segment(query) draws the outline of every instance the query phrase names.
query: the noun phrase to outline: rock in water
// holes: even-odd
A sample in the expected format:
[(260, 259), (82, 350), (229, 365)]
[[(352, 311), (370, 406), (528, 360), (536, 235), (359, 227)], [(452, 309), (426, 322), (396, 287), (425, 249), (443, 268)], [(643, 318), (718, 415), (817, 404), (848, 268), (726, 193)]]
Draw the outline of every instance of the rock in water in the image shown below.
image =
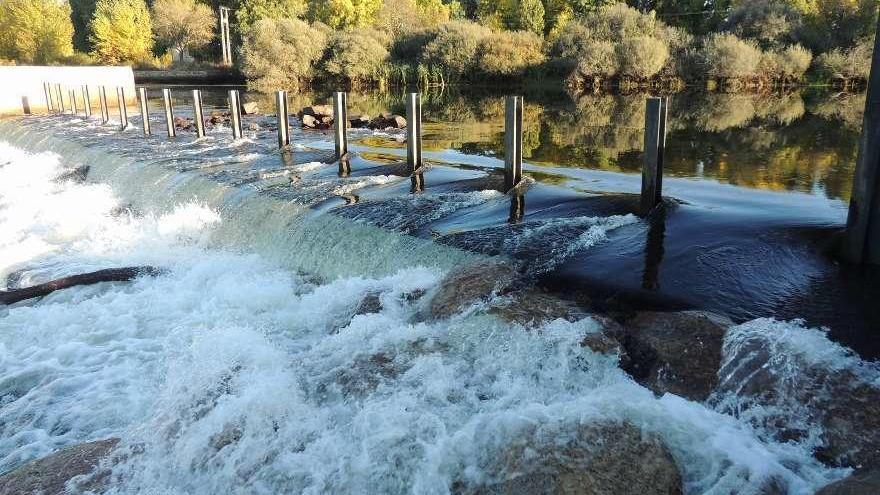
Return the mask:
[(624, 369), (637, 381), (658, 394), (671, 393), (693, 400), (702, 401), (709, 397), (717, 384), (717, 374), (721, 364), (721, 352), (725, 333), (734, 323), (721, 316), (695, 311), (679, 312), (641, 312), (618, 328), (610, 330), (609, 334), (622, 344), (629, 359)]
[(352, 128), (364, 128), (368, 126), (370, 122), (370, 116), (363, 114), (365, 115), (354, 115), (349, 117), (349, 123)]
[(489, 468), (494, 481), (476, 487), (460, 488), (456, 491), (463, 495), (557, 495), (671, 495), (683, 493), (682, 480), (678, 468), (669, 451), (658, 439), (643, 435), (639, 429), (629, 424), (609, 423), (582, 427), (569, 438), (552, 440), (540, 446), (532, 434), (500, 456), (499, 465)]
[(880, 494), (880, 471), (862, 471), (826, 486), (817, 491), (815, 495), (875, 495)]
[(259, 113), (259, 108), (256, 102), (243, 103), (242, 108), (244, 115), (251, 115)]
[(318, 123), (315, 117), (310, 115), (303, 115), (301, 118), (302, 126), (306, 128), (316, 128)]
[(447, 318), (465, 309), (473, 303), (486, 300), (493, 294), (509, 287), (514, 279), (514, 268), (505, 264), (489, 262), (480, 262), (450, 272), (442, 282), (428, 305), (428, 319), (438, 319)]
[(298, 116), (301, 118), (306, 115), (312, 116), (318, 118), (325, 116), (329, 117), (333, 117), (333, 110), (332, 106), (328, 105), (313, 105), (305, 107), (299, 112)]
[[(43, 458), (32, 461), (0, 477), (0, 495), (20, 495), (27, 494), (60, 495), (65, 493), (65, 483), (75, 477), (92, 473), (102, 459), (106, 457), (118, 443), (119, 439), (113, 438), (66, 447)], [(107, 473), (100, 473), (84, 481), (83, 485), (78, 487), (82, 492), (101, 493), (106, 489), (105, 484)]]

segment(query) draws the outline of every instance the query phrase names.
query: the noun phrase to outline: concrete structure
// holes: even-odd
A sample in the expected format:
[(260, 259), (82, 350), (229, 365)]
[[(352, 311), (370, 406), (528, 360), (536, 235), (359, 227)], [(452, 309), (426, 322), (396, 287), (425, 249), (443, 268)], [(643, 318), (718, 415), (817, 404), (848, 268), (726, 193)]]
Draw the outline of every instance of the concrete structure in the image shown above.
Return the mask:
[[(125, 88), (125, 93), (130, 99), (127, 104), (133, 105), (135, 101), (135, 90), (133, 73), (131, 67), (89, 66), (76, 67), (36, 66), (0, 66), (0, 78), (3, 82), (4, 91), (0, 92), (0, 115), (21, 115), (23, 111), (22, 106), (22, 97), (27, 97), (31, 104), (31, 111), (36, 114), (45, 114), (49, 112), (44, 105), (35, 105), (34, 102), (43, 102), (46, 98), (44, 83), (49, 83), (51, 88), (58, 88), (55, 97), (72, 89), (78, 89), (85, 85), (95, 89), (100, 85)], [(98, 91), (90, 91), (90, 95), (97, 104)], [(61, 109), (61, 101), (54, 101), (55, 110)]]

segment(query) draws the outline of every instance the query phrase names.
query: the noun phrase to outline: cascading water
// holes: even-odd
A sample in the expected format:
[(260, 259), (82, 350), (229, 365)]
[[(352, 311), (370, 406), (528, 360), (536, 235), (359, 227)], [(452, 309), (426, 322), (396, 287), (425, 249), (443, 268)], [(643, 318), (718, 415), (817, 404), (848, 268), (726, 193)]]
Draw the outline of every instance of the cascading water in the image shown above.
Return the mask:
[[(124, 284), (72, 288), (0, 310), (0, 474), (62, 446), (111, 437), (122, 438), (110, 481), (111, 493), (445, 493), (488, 484), (505, 475), (491, 468), (507, 447), (537, 428), (541, 437), (561, 446), (583, 425), (625, 422), (664, 442), (679, 467), (687, 493), (762, 493), (771, 485), (793, 494), (808, 494), (849, 471), (825, 467), (812, 456), (820, 429), (798, 442), (765, 435), (759, 409), (738, 415), (735, 395), (700, 404), (669, 394), (658, 397), (619, 370), (616, 356), (596, 353), (580, 343), (602, 327), (598, 319), (556, 320), (531, 329), (504, 321), (474, 305), (449, 320), (422, 319), (426, 301), (452, 268), (488, 257), (408, 234), (427, 224), (394, 210), (335, 213), (336, 195), (382, 189), (399, 204), (419, 207), (404, 191), (409, 181), (393, 176), (339, 178), (315, 160), (280, 167), (268, 147), (253, 140), (224, 145), (225, 136), (169, 143), (134, 139), (134, 128), (120, 136), (98, 136), (99, 128), (83, 121), (72, 131), (47, 118), (47, 124), (0, 122), (0, 278), (25, 286), (74, 273), (114, 266), (154, 265), (167, 271)], [(489, 237), (508, 251), (535, 249), (536, 238), (569, 230), (576, 241), (551, 244), (532, 267), (538, 273), (579, 249), (590, 249), (614, 229), (638, 222), (633, 216), (564, 219)], [(434, 218), (476, 205), (505, 207), (505, 197), (493, 191), (452, 193), (430, 208)], [(808, 354), (835, 347), (816, 330), (770, 320), (759, 323), (766, 329), (810, 336)], [(88, 165), (88, 182), (55, 181), (60, 174)], [(748, 323), (731, 331), (731, 347), (751, 328)], [(359, 311), (367, 295), (380, 302), (373, 311)], [(769, 352), (791, 352), (784, 345)]]

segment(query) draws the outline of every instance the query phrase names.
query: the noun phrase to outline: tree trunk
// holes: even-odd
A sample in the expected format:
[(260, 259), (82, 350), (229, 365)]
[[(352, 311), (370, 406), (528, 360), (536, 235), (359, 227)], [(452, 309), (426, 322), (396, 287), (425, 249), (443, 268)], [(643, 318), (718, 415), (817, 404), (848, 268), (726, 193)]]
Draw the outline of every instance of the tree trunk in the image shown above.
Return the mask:
[(25, 300), (44, 296), (58, 290), (80, 285), (89, 285), (104, 282), (116, 282), (129, 281), (143, 275), (155, 276), (160, 274), (162, 270), (149, 266), (142, 266), (100, 270), (95, 272), (69, 276), (31, 287), (6, 291), (0, 291), (0, 304), (7, 305)]

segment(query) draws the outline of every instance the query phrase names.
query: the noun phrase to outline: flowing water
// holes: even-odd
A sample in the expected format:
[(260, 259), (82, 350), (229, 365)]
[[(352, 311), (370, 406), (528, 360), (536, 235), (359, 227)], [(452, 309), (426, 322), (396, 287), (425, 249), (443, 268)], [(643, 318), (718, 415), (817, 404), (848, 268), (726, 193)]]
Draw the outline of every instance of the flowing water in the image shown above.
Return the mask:
[[(708, 290), (706, 308), (723, 311), (741, 323), (729, 332), (726, 348), (753, 334), (776, 336), (770, 352), (801, 358), (812, 365), (851, 368), (871, 384), (880, 379), (874, 366), (831, 339), (792, 300), (806, 299), (834, 265), (800, 239), (841, 227), (857, 130), (843, 125), (818, 125), (821, 109), (804, 116), (804, 103), (778, 103), (774, 114), (763, 101), (729, 103), (731, 115), (719, 115), (722, 102), (708, 104), (706, 113), (673, 111), (667, 193), (681, 203), (669, 213), (656, 259), (657, 224), (632, 215), (632, 197), (616, 194), (636, 192), (641, 117), (631, 97), (599, 97), (575, 102), (570, 110), (527, 107), (527, 175), (531, 175), (524, 216), (511, 222), (511, 198), (494, 189), (502, 131), (495, 108), (439, 100), (426, 106), (425, 156), (434, 163), (419, 194), (393, 164), (404, 152), (400, 131), (352, 131), (352, 169), (342, 171), (327, 155), (333, 144), (325, 133), (294, 131), (292, 155), (277, 154), (271, 116), (248, 117), (246, 138), (236, 143), (222, 125), (200, 140), (186, 133), (169, 142), (154, 122), (155, 137), (142, 138), (137, 116), (128, 130), (71, 116), (35, 117), (0, 121), (0, 285), (12, 288), (106, 267), (148, 265), (164, 268), (163, 274), (126, 283), (73, 288), (0, 310), (0, 474), (62, 446), (119, 436), (125, 454), (113, 468), (113, 493), (439, 493), (492, 482), (500, 475), (489, 467), (519, 437), (536, 428), (561, 446), (581, 425), (625, 421), (666, 443), (682, 473), (687, 493), (759, 493), (772, 481), (788, 493), (805, 494), (850, 472), (821, 465), (811, 454), (823, 438), (820, 426), (808, 424), (803, 439), (780, 441), (768, 430), (768, 419), (798, 422), (798, 409), (738, 412), (736, 396), (701, 404), (669, 394), (657, 397), (618, 369), (617, 358), (580, 346), (584, 336), (602, 329), (594, 318), (549, 321), (532, 329), (508, 322), (485, 310), (495, 301), (479, 302), (448, 319), (425, 318), (427, 302), (454, 268), (489, 259), (510, 262), (528, 283), (574, 299), (607, 281), (623, 299), (631, 276), (638, 293), (664, 294), (690, 304), (689, 294)], [(704, 278), (689, 279), (694, 251), (678, 239), (698, 238)], [(385, 100), (360, 96), (353, 111), (400, 110)], [(359, 311), (367, 295), (381, 302), (375, 312)], [(87, 165), (86, 180), (57, 178)], [(753, 136), (751, 154), (741, 146), (742, 134)], [(851, 319), (864, 319), (865, 306), (854, 305)], [(838, 340), (869, 341), (840, 330)], [(759, 244), (769, 268), (752, 258)], [(779, 373), (798, 374), (796, 366), (784, 366)], [(752, 238), (745, 247), (729, 239)]]

